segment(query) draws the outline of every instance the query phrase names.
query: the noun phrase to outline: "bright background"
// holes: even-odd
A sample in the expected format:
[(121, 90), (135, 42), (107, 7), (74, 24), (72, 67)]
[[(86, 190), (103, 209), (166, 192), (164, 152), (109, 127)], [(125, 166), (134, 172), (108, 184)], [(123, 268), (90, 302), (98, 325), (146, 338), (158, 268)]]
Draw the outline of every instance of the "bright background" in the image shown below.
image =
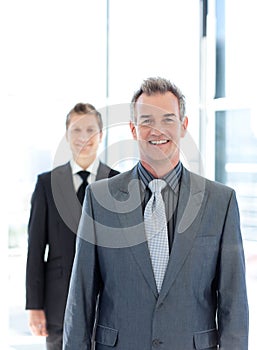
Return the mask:
[[(256, 76), (256, 51), (253, 47), (255, 43), (256, 22), (254, 16), (254, 0), (198, 0), (161, 0), (157, 2), (153, 0), (94, 0), (3, 0), (0, 5), (1, 64), (0, 98), (2, 129), (0, 140), (2, 150), (0, 245), (2, 288), (0, 327), (5, 337), (1, 339), (1, 349), (41, 349), (43, 340), (30, 335), (24, 310), (25, 298), (24, 288), (27, 229), (31, 196), (38, 173), (49, 170), (58, 163), (65, 161), (67, 156), (64, 139), (66, 114), (78, 102), (90, 102), (101, 111), (105, 119), (105, 137), (100, 154), (103, 160), (122, 171), (130, 167), (138, 157), (130, 135), (128, 125), (130, 99), (142, 80), (150, 76), (163, 76), (175, 82), (182, 90), (186, 96), (189, 121), (189, 144), (195, 152), (185, 152), (185, 161), (192, 169), (209, 177), (233, 186), (237, 191), (242, 221), (242, 232), (246, 250), (247, 276), (249, 288), (251, 327), (255, 323), (257, 270), (256, 253), (257, 203), (257, 135), (255, 86)], [(257, 344), (253, 331), (250, 332), (250, 350), (255, 350)], [(208, 8), (207, 23), (203, 15), (206, 3)]]

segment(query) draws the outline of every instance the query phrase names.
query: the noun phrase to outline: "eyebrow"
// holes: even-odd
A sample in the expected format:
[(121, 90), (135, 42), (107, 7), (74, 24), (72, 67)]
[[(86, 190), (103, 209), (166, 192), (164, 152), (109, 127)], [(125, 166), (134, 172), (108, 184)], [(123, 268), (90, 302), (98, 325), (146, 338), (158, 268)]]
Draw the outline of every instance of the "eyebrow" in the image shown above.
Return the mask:
[[(176, 114), (172, 113), (166, 113), (161, 116), (163, 117), (177, 117)], [(143, 114), (139, 116), (140, 119), (149, 118), (149, 117), (153, 117), (153, 115), (151, 114)]]

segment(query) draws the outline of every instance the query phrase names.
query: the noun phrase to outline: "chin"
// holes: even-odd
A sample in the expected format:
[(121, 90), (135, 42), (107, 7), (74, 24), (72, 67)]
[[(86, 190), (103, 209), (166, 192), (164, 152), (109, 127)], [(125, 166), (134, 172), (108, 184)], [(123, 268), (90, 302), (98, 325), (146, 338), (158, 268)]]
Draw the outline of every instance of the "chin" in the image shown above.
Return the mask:
[(147, 158), (150, 159), (154, 159), (152, 160), (159, 161), (157, 160), (161, 161), (169, 159), (174, 152), (165, 152), (161, 150), (153, 150), (147, 154)]

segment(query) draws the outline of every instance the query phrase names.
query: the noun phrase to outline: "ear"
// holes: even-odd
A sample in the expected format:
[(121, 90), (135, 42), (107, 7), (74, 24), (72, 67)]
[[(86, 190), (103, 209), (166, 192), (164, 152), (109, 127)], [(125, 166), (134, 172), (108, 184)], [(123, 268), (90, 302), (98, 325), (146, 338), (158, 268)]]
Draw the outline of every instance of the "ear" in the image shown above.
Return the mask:
[(100, 143), (102, 141), (103, 133), (102, 129), (99, 133), (99, 135)]
[(182, 123), (181, 124), (181, 137), (184, 137), (187, 131), (188, 123), (188, 118), (189, 117), (185, 116)]
[(130, 129), (134, 140), (137, 140), (137, 135), (136, 128), (134, 122), (130, 121)]

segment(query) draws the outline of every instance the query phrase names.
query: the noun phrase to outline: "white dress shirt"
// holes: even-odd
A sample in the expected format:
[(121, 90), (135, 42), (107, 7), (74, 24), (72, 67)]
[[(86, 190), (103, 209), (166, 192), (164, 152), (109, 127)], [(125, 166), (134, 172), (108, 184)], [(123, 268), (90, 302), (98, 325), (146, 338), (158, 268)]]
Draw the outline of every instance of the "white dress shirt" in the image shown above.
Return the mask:
[(99, 165), (100, 162), (98, 158), (96, 158), (94, 162), (86, 169), (81, 168), (73, 159), (70, 162), (71, 168), (72, 170), (74, 186), (76, 193), (82, 182), (82, 178), (77, 173), (80, 171), (85, 170), (89, 172), (90, 172), (90, 174), (87, 181), (88, 181), (89, 184), (95, 181), (97, 172)]

